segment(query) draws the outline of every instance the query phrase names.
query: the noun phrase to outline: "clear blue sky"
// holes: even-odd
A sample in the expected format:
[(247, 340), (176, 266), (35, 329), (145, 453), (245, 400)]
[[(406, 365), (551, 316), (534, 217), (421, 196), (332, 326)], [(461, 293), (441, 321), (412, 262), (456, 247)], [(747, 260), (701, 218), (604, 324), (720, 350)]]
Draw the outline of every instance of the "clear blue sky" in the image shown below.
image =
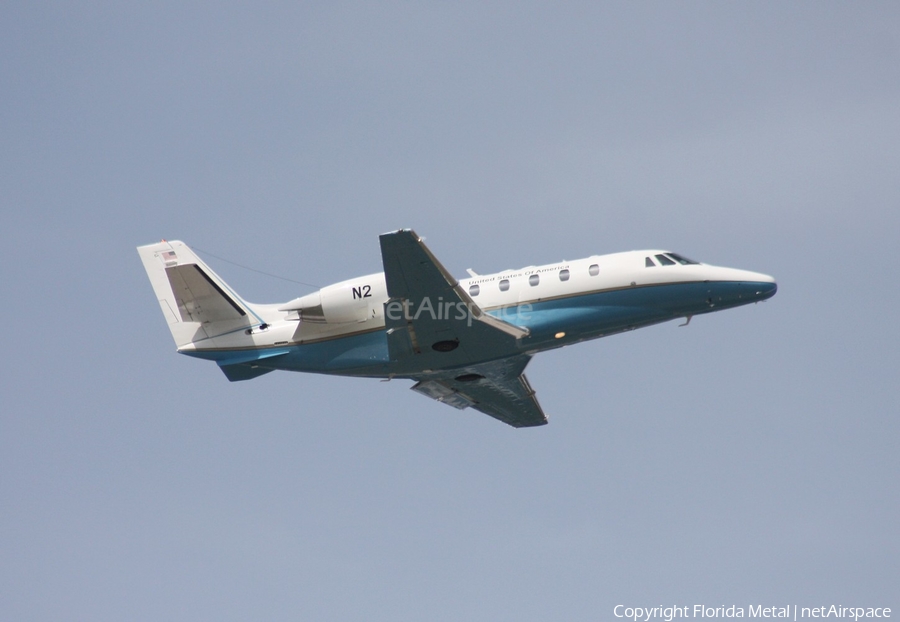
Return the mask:
[[(211, 3), (5, 3), (0, 10), (0, 194), (4, 240), (0, 253), (4, 355), (0, 364), (0, 618), (7, 620), (611, 620), (614, 605), (832, 604), (900, 607), (900, 457), (900, 343), (897, 245), (900, 237), (900, 9), (896, 3)], [(527, 372), (552, 422), (542, 429), (514, 430), (474, 411), (458, 412), (408, 391), (409, 384), (281, 373), (230, 385), (216, 366), (177, 355), (134, 248), (167, 237), (265, 272), (320, 285), (380, 270), (378, 233), (413, 226), (452, 272), (489, 271), (636, 248), (667, 247), (702, 261), (774, 274), (781, 289), (770, 302), (695, 319), (687, 329), (671, 323), (538, 356)], [(312, 291), (208, 257), (209, 264), (248, 300), (278, 303)]]

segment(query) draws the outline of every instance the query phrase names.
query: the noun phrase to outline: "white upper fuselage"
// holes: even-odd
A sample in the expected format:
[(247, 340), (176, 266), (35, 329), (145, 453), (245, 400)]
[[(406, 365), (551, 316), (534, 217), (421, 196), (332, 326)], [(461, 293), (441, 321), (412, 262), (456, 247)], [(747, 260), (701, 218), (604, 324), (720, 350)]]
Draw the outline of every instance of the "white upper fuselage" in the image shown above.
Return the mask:
[[(485, 310), (525, 303), (531, 304), (554, 298), (582, 295), (590, 293), (627, 287), (703, 281), (731, 281), (740, 282), (755, 281), (775, 283), (771, 276), (748, 271), (696, 263), (684, 265), (678, 263), (661, 265), (656, 257), (669, 251), (646, 250), (616, 253), (513, 270), (487, 275), (481, 275), (459, 281), (472, 296), (472, 285), (478, 285), (478, 293), (472, 299)], [(502, 291), (500, 285), (504, 280), (509, 282), (508, 291)], [(647, 266), (646, 261), (649, 256), (654, 266)]]

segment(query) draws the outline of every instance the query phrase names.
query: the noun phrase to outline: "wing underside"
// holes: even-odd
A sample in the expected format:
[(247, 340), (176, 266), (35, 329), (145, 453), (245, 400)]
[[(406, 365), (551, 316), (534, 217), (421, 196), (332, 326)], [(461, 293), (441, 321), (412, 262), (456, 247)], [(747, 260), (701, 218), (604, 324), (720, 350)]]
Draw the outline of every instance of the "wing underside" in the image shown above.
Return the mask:
[(540, 405), (530, 384), (522, 371), (531, 357), (522, 356), (432, 375), (420, 380), (412, 389), (431, 398), (459, 409), (471, 407), (514, 427), (530, 427), (547, 424), (547, 418)]

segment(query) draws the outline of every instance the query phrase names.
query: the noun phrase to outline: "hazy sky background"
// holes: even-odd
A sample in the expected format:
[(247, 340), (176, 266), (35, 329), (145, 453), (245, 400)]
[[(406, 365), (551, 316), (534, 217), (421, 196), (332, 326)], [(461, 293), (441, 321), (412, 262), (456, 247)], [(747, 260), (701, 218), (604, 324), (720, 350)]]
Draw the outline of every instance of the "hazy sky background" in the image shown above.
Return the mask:
[[(246, 3), (170, 4), (5, 2), (0, 11), (0, 191), (4, 240), (0, 256), (5, 354), (0, 363), (0, 618), (7, 620), (611, 620), (614, 605), (775, 605), (900, 607), (900, 397), (900, 288), (900, 7), (895, 3)], [(551, 424), (517, 431), (473, 410), (455, 411), (408, 390), (409, 384), (277, 372), (249, 382), (229, 383), (215, 365), (178, 356), (134, 247), (167, 237), (265, 272), (320, 285), (380, 270), (378, 233), (412, 226), (453, 273), (486, 272), (628, 249), (664, 247), (702, 261), (774, 274), (780, 293), (768, 302), (695, 319), (687, 329), (671, 323), (540, 355), (527, 370)], [(313, 290), (205, 256), (212, 267), (249, 301), (282, 302)]]

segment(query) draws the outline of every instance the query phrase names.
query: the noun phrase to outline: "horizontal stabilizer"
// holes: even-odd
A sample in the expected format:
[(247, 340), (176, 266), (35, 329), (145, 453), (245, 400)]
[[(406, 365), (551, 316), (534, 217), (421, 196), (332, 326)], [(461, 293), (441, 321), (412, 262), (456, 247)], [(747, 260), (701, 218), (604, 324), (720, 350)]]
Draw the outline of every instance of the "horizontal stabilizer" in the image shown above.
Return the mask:
[(247, 364), (235, 364), (233, 365), (221, 365), (220, 367), (229, 381), (233, 382), (252, 379), (276, 370), (272, 368), (264, 368)]
[(218, 364), (230, 382), (252, 379), (275, 370), (275, 367), (266, 366), (264, 361), (284, 356), (290, 351), (285, 348), (280, 349), (253, 350), (217, 360)]

